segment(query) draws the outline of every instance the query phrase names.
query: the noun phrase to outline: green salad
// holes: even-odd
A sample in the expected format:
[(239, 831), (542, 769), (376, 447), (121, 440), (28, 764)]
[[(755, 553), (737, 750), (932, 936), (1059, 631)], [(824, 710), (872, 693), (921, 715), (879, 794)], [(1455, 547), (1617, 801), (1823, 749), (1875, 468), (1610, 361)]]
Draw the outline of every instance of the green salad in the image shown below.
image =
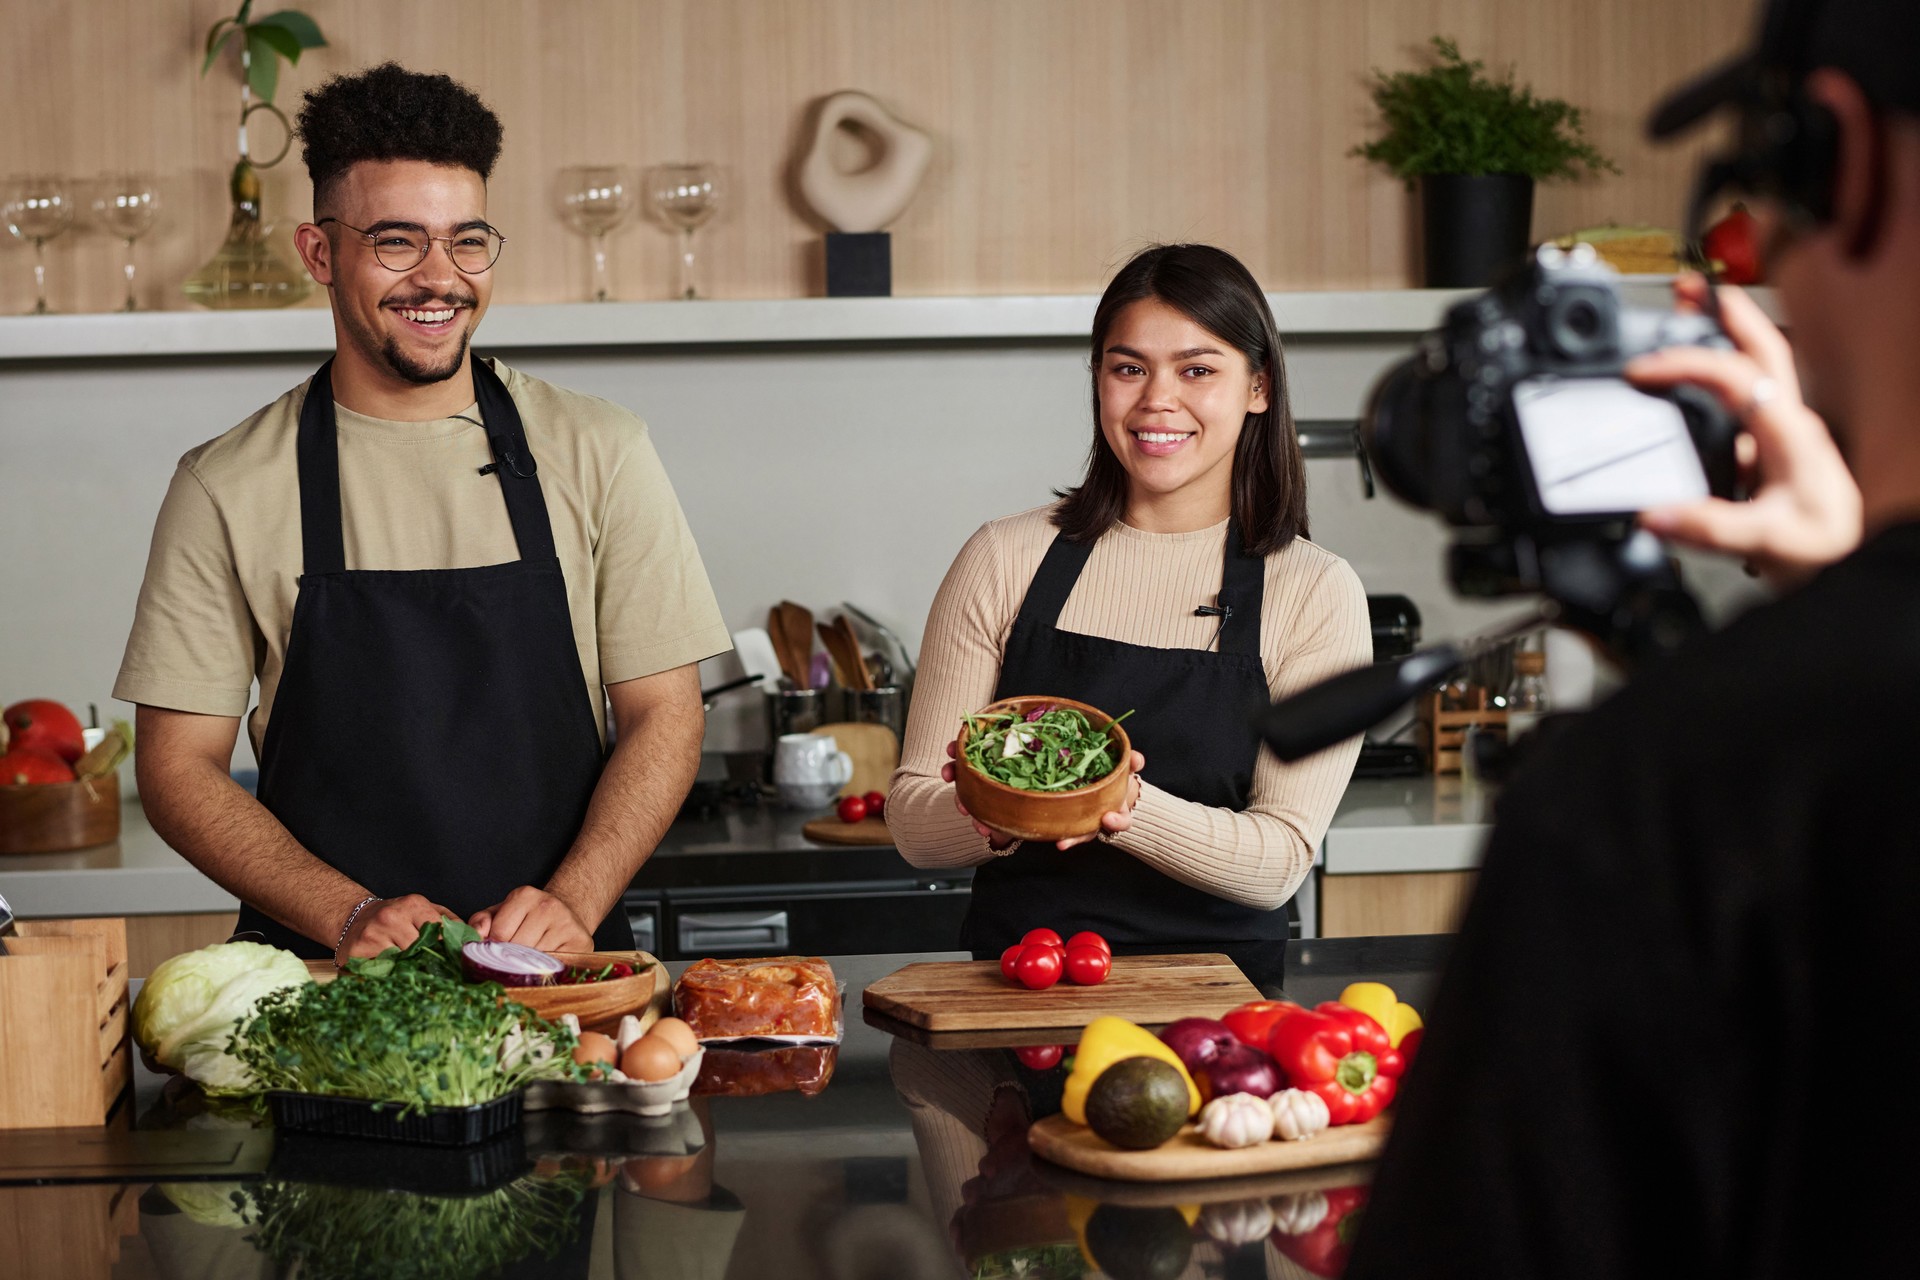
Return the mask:
[[(1038, 792), (1062, 792), (1090, 785), (1113, 771), (1119, 765), (1118, 751), (1106, 727), (1095, 728), (1084, 713), (1070, 708), (1040, 704), (1024, 712), (1010, 710), (965, 716), (967, 735), (964, 753), (967, 763), (986, 776), (1009, 787)], [(1133, 714), (1131, 710), (1112, 721), (1116, 724)]]

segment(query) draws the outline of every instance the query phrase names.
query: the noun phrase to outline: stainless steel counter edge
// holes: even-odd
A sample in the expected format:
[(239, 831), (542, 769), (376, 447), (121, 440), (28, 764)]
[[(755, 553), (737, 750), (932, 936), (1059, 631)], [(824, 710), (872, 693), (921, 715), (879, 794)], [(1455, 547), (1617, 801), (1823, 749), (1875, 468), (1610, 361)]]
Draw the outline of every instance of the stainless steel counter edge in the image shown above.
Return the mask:
[[(238, 902), (184, 860), (153, 832), (136, 800), (125, 805), (120, 841), (73, 853), (0, 857), (0, 891), (24, 918), (115, 915), (126, 916), (229, 911)], [(1322, 870), (1331, 875), (1450, 871), (1477, 867), (1488, 829), (1486, 794), (1455, 779), (1411, 778), (1352, 782), (1326, 835)], [(662, 845), (661, 856), (684, 857), (781, 852), (833, 854), (797, 836), (801, 816), (771, 812), (676, 828)]]

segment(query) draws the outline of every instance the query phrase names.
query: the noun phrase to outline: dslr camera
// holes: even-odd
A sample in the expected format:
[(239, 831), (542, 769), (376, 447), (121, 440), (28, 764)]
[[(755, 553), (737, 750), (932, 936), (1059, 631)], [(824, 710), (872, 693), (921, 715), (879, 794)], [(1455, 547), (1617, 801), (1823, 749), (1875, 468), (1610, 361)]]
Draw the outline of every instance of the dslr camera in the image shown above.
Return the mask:
[(1456, 531), (1448, 555), (1448, 578), (1461, 595), (1483, 597), (1539, 593), (1557, 604), (1560, 620), (1590, 633), (1628, 662), (1670, 650), (1701, 626), (1699, 612), (1658, 540), (1635, 527), (1634, 514), (1649, 507), (1716, 496), (1737, 498), (1736, 419), (1710, 395), (1691, 386), (1651, 395), (1623, 381), (1622, 366), (1635, 356), (1679, 344), (1732, 348), (1720, 326), (1707, 316), (1626, 305), (1620, 296), (1619, 277), (1584, 244), (1565, 251), (1550, 245), (1496, 288), (1454, 306), (1412, 356), (1390, 368), (1374, 387), (1361, 421), (1361, 441), (1376, 474), (1401, 499), (1439, 514)]

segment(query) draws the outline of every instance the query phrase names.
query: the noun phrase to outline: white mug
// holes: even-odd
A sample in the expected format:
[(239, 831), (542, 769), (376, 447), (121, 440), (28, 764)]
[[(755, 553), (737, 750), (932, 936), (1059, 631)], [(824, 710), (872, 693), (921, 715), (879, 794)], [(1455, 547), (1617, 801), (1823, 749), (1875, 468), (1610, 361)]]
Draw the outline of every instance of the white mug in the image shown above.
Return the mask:
[(853, 762), (832, 737), (812, 734), (787, 734), (777, 740), (774, 754), (773, 779), (782, 802), (793, 808), (821, 808), (830, 804), (852, 777)]

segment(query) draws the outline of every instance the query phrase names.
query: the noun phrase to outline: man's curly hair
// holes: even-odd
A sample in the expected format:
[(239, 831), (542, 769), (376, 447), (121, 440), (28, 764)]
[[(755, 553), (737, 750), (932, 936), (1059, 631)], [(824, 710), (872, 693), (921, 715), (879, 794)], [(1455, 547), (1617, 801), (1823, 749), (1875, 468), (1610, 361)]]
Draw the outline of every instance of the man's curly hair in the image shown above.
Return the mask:
[(295, 125), (303, 145), (304, 160), (313, 183), (316, 211), (328, 203), (338, 182), (354, 163), (372, 160), (416, 160), (471, 169), (487, 180), (501, 150), (502, 126), (497, 116), (470, 90), (444, 74), (416, 73), (389, 61), (355, 75), (337, 76), (306, 94)]

